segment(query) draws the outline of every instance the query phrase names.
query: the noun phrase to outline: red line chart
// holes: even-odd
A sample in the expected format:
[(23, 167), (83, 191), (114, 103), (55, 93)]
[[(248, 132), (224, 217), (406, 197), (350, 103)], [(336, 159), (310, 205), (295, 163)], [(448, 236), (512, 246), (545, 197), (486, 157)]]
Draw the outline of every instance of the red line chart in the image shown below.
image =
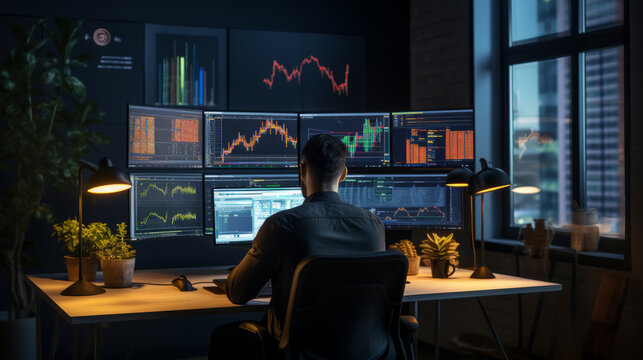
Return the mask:
[(346, 66), (343, 83), (338, 83), (335, 79), (333, 71), (327, 67), (322, 65), (317, 57), (310, 55), (302, 60), (299, 66), (295, 67), (289, 72), (287, 68), (276, 60), (273, 60), (272, 71), (271, 75), (267, 78), (263, 78), (263, 82), (267, 85), (269, 89), (272, 89), (275, 77), (279, 74), (283, 74), (287, 81), (289, 82), (296, 78), (299, 84), (300, 83), (304, 65), (315, 63), (322, 77), (326, 77), (331, 80), (333, 93), (340, 95), (344, 95), (348, 96), (348, 86), (349, 64), (346, 64)]

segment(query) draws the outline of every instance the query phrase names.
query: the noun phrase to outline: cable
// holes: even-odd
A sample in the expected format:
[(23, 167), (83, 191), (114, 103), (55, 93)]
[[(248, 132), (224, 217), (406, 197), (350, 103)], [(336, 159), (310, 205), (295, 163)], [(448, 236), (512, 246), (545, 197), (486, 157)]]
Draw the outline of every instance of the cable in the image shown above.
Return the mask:
[[(147, 285), (160, 286), (171, 286), (174, 284), (168, 283), (153, 283), (139, 282), (135, 282), (135, 284)], [(203, 284), (210, 284), (213, 282), (209, 281), (201, 281), (203, 282), (198, 282), (192, 283), (192, 285)]]

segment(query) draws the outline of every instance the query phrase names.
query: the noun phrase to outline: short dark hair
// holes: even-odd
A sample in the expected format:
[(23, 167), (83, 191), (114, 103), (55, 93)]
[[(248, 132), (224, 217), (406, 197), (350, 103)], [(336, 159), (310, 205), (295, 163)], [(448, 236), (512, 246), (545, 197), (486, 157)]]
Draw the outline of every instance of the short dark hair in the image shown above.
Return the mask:
[(303, 148), (301, 155), (308, 165), (309, 171), (312, 171), (312, 175), (319, 178), (322, 183), (328, 183), (338, 178), (345, 166), (348, 150), (345, 144), (333, 136), (326, 134), (319, 134), (311, 137)]

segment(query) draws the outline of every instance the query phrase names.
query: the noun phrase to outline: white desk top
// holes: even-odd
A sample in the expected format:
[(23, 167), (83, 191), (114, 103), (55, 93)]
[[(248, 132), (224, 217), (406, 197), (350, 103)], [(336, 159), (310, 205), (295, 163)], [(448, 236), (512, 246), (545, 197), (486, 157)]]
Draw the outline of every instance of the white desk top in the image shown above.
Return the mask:
[[(135, 270), (132, 288), (116, 289), (107, 288), (105, 294), (77, 297), (60, 295), (61, 291), (71, 284), (66, 278), (66, 274), (31, 275), (27, 277), (39, 294), (69, 323), (76, 324), (162, 318), (189, 315), (231, 313), (262, 311), (268, 306), (269, 298), (256, 299), (244, 305), (237, 305), (230, 303), (225, 295), (217, 295), (203, 289), (204, 286), (212, 286), (211, 280), (215, 278), (226, 278), (228, 266), (220, 267), (181, 269)], [(497, 274), (495, 279), (470, 279), (471, 270), (458, 269), (449, 279), (433, 279), (430, 274), (430, 268), (421, 266), (419, 275), (409, 277), (410, 284), (406, 285), (404, 301), (417, 301), (451, 299), (483, 296), (556, 291), (562, 290), (562, 286), (558, 284)], [(199, 290), (190, 292), (181, 292), (171, 284), (171, 280), (184, 273), (192, 283), (203, 282), (208, 283), (193, 285)], [(95, 284), (102, 286), (100, 273)], [(157, 283), (170, 285), (145, 285), (139, 283)]]

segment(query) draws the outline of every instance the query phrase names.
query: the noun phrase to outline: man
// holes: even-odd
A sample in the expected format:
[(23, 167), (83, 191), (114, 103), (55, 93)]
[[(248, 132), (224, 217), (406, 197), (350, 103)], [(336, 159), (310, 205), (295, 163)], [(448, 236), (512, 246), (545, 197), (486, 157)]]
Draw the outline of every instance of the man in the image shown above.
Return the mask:
[[(302, 152), (300, 167), (300, 185), (305, 201), (301, 206), (274, 214), (264, 222), (253, 242), (252, 247), (240, 263), (229, 275), (227, 281), (227, 295), (231, 302), (241, 304), (253, 299), (268, 280), (272, 280), (272, 298), (265, 319), (267, 327), (273, 337), (277, 339), (281, 337), (294, 271), (299, 262), (307, 256), (374, 252), (385, 250), (384, 227), (380, 219), (370, 212), (341, 201), (337, 192), (339, 183), (346, 178), (347, 170), (345, 164), (348, 151), (344, 143), (329, 135), (318, 135), (309, 139)], [(213, 343), (218, 342), (216, 330), (213, 336)]]

